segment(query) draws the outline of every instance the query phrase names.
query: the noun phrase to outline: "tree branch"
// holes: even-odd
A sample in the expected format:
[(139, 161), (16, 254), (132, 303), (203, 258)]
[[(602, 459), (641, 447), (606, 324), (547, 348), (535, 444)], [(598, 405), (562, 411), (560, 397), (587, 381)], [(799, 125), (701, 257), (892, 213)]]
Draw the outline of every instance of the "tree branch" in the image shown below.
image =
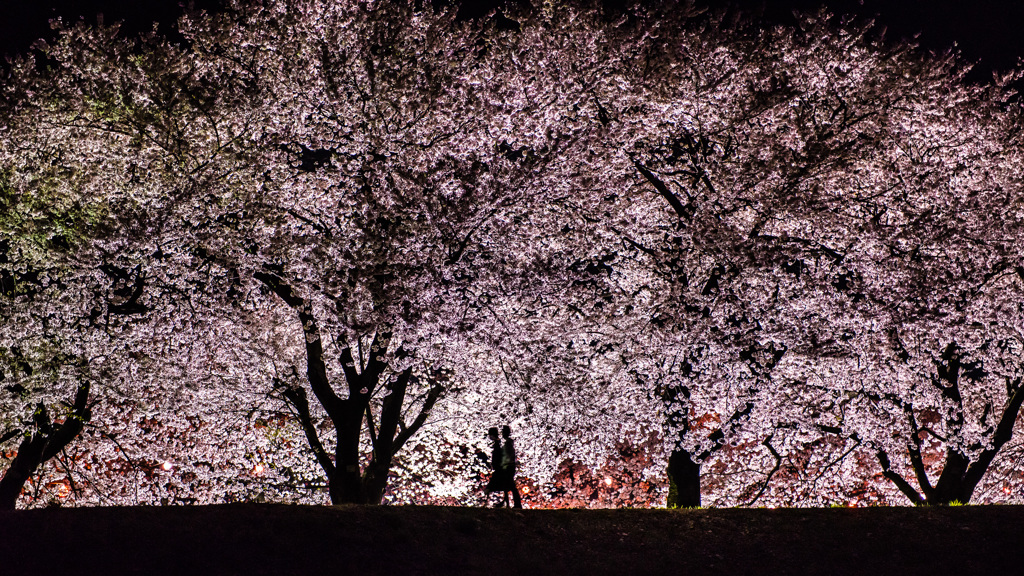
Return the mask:
[(692, 206), (688, 205), (683, 205), (679, 199), (668, 187), (665, 183), (638, 161), (633, 158), (633, 164), (646, 180), (654, 186), (658, 193), (666, 199), (678, 216), (687, 222), (691, 220), (694, 212)]
[(382, 330), (378, 330), (375, 334), (370, 347), (370, 354), (365, 367), (362, 373), (363, 386), (367, 387), (367, 394), (372, 394), (379, 382), (380, 377), (386, 368), (386, 362), (385, 358), (389, 348), (392, 334), (391, 329), (387, 328)]
[(905, 409), (905, 413), (908, 419), (908, 423), (911, 431), (908, 446), (909, 457), (919, 485), (927, 498), (930, 499), (934, 496), (934, 489), (929, 480), (923, 462), (921, 451), (921, 440), (919, 436), (920, 430), (917, 425), (912, 406), (908, 405)]
[(443, 394), (445, 388), (440, 384), (434, 383), (429, 390), (426, 398), (417, 416), (411, 424), (404, 427), (395, 439), (394, 450), (398, 451), (405, 443), (410, 438), (419, 430), (426, 421), (432, 408)]
[(762, 483), (759, 490), (750, 501), (746, 502), (743, 506), (753, 506), (756, 502), (764, 493), (766, 491), (772, 477), (781, 469), (782, 457), (774, 448), (771, 444), (773, 436), (771, 435), (763, 441), (762, 445), (766, 447), (775, 460), (775, 463), (772, 469), (771, 469)]
[(697, 456), (696, 460), (701, 461), (705, 460), (724, 446), (724, 441), (726, 433), (725, 430), (727, 426), (731, 429), (741, 420), (750, 414), (754, 406), (754, 402), (749, 402), (741, 409), (734, 412), (732, 416), (707, 438), (713, 442), (711, 449), (709, 448)]
[(365, 411), (368, 432), (373, 446), (376, 446), (378, 441), (378, 432), (373, 418), (371, 406), (367, 403)]
[(0, 437), (0, 445), (15, 437), (22, 433), (22, 429), (13, 429), (1, 436)]
[(412, 372), (411, 368), (407, 368), (393, 381), (387, 385), (389, 393), (383, 398), (381, 410), (379, 432), (374, 443), (374, 456), (381, 461), (391, 458), (397, 449), (394, 444), (399, 424), (401, 420), (401, 409), (405, 399)]
[(341, 401), (329, 383), (323, 357), (322, 341), (317, 323), (310, 306), (304, 299), (294, 293), (293, 289), (276, 275), (261, 271), (254, 272), (254, 278), (266, 285), (288, 305), (297, 312), (303, 329), (307, 360), (307, 377), (311, 387), (318, 400), (333, 420), (337, 421), (341, 416)]
[(340, 360), (347, 384), (351, 390), (354, 387), (358, 386), (359, 376), (359, 372), (356, 371), (355, 364), (355, 360), (352, 351), (351, 346), (346, 346), (341, 349)]
[(333, 477), (336, 469), (335, 465), (322, 444), (312, 420), (307, 397), (304, 389), (300, 386), (290, 387), (278, 381), (279, 386), (290, 405), (294, 408), (309, 445), (313, 451), (317, 461), (327, 476), (329, 480)]
[(924, 497), (919, 493), (897, 472), (891, 469), (891, 463), (885, 451), (879, 450), (876, 455), (883, 470), (883, 475), (888, 479), (917, 506), (924, 505), (925, 501)]
[(969, 466), (965, 474), (964, 481), (966, 494), (972, 493), (993, 460), (1004, 445), (1012, 439), (1014, 427), (1024, 401), (1024, 386), (1020, 385), (1022, 379), (1018, 378), (1013, 386), (1014, 390), (1007, 403), (996, 429), (993, 439), (992, 447), (983, 451), (976, 461)]

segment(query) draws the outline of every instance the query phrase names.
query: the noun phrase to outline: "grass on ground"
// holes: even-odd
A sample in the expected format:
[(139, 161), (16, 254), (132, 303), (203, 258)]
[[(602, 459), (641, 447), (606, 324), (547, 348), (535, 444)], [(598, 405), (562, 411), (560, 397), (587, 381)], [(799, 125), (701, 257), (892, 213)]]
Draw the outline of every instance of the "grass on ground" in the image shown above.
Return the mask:
[(433, 507), (325, 507), (242, 504), (188, 507), (126, 507), (30, 510), (0, 513), (0, 575), (81, 574), (300, 575), (533, 574), (683, 574), (846, 575), (1020, 574), (1019, 536), (1024, 533), (1024, 506), (970, 506), (935, 508), (623, 510), (523, 510)]

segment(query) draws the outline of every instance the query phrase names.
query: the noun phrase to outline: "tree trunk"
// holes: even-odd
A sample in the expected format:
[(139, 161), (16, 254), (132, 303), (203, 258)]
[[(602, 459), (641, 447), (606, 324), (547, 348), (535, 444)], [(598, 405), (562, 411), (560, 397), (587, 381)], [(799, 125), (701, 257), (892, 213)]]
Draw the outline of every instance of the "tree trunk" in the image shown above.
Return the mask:
[(362, 486), (361, 479), (358, 467), (353, 471), (349, 466), (338, 469), (334, 476), (329, 479), (329, 493), (332, 505), (349, 504), (362, 504), (366, 502), (362, 492)]
[(700, 483), (700, 464), (694, 462), (691, 454), (684, 450), (676, 450), (671, 453), (668, 464), (669, 492), (667, 503), (667, 508), (693, 508), (701, 506)]
[(362, 422), (363, 405), (347, 399), (344, 409), (344, 420), (335, 423), (337, 433), (336, 458), (336, 467), (334, 475), (329, 481), (329, 492), (332, 504), (362, 504), (366, 503), (361, 475), (359, 445)]
[(366, 471), (363, 481), (363, 487), (366, 504), (377, 505), (381, 504), (385, 492), (387, 488), (391, 465), (391, 458), (387, 458), (387, 462), (372, 462)]
[(0, 481), (0, 510), (14, 510), (18, 499), (25, 483), (32, 475), (41, 463), (44, 450), (47, 440), (45, 435), (37, 433), (26, 439), (19, 445), (18, 452), (4, 476)]
[[(390, 349), (391, 330), (385, 328), (377, 331), (371, 344), (369, 357), (360, 367), (349, 345), (342, 348), (340, 359), (348, 389), (348, 398), (342, 399), (337, 395), (328, 378), (320, 331), (310, 304), (302, 298), (271, 269), (254, 273), (254, 278), (262, 282), (297, 312), (305, 336), (308, 382), (316, 398), (334, 425), (337, 442), (333, 463), (321, 442), (311, 416), (305, 390), (275, 380), (275, 388), (280, 389), (288, 403), (295, 409), (309, 444), (328, 478), (328, 491), (332, 504), (380, 504), (386, 489), (393, 456), (401, 447), (423, 424), (442, 391), (440, 386), (432, 386), (416, 419), (407, 426), (402, 422), (401, 412), (412, 371), (408, 368), (393, 382), (385, 383), (389, 390), (382, 403), (380, 427), (376, 431), (369, 405), (387, 367), (385, 357)], [(364, 413), (374, 452), (364, 476), (361, 472), (360, 442)]]
[(87, 381), (79, 384), (72, 407), (72, 411), (59, 426), (54, 427), (45, 407), (40, 403), (34, 415), (36, 430), (32, 435), (24, 439), (19, 446), (17, 454), (0, 482), (0, 510), (13, 510), (25, 483), (43, 463), (54, 457), (77, 437), (92, 414), (88, 405), (90, 385)]
[(944, 506), (956, 501), (966, 504), (962, 499), (964, 490), (964, 477), (970, 463), (969, 459), (954, 448), (947, 448), (946, 458), (942, 472), (931, 493), (926, 500), (926, 505), (937, 505)]

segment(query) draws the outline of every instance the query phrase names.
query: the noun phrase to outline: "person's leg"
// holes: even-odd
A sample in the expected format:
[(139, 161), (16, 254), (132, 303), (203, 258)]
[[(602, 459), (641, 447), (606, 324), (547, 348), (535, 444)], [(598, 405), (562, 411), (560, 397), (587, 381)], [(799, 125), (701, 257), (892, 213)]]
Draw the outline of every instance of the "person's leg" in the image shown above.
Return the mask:
[(517, 508), (522, 508), (521, 495), (513, 479), (512, 486), (512, 492), (514, 507)]
[[(485, 488), (485, 501), (484, 506), (487, 507), (491, 506), (491, 500), (492, 494), (498, 490), (498, 483), (499, 481), (496, 476), (497, 472), (491, 474), (491, 476)], [(500, 493), (498, 498), (499, 504), (494, 506), (496, 507), (500, 506), (501, 496)]]
[(496, 507), (503, 507), (508, 505), (508, 480), (507, 471), (503, 468), (502, 468), (495, 471), (494, 477), (495, 481), (495, 488), (499, 495), (499, 502)]

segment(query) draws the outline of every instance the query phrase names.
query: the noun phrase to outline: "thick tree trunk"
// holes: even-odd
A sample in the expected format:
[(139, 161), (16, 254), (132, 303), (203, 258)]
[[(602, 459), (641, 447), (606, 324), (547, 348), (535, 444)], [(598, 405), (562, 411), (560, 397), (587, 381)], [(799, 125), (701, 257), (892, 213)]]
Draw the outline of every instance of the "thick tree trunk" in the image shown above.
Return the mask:
[(701, 506), (700, 483), (700, 465), (694, 461), (691, 454), (684, 450), (676, 450), (671, 453), (668, 464), (668, 474), (670, 486), (667, 504), (667, 508), (692, 508)]
[(357, 466), (354, 471), (347, 466), (339, 469), (334, 476), (329, 479), (329, 493), (332, 505), (349, 504), (362, 504), (366, 503), (363, 493), (360, 473)]
[(88, 406), (90, 385), (87, 381), (79, 385), (71, 412), (60, 425), (54, 426), (44, 406), (40, 403), (34, 415), (36, 431), (20, 443), (17, 454), (0, 482), (0, 510), (13, 510), (25, 483), (43, 463), (54, 457), (77, 437), (92, 414)]
[(363, 404), (347, 400), (344, 410), (344, 418), (335, 422), (337, 432), (336, 461), (335, 473), (329, 482), (329, 493), (333, 504), (362, 504), (366, 503), (361, 474), (359, 445), (362, 423)]
[(384, 494), (387, 488), (391, 465), (391, 458), (387, 458), (387, 462), (372, 462), (367, 469), (363, 478), (363, 487), (366, 504), (377, 505), (382, 503)]
[[(895, 484), (915, 505), (944, 506), (957, 502), (964, 504), (969, 503), (977, 486), (1004, 445), (1012, 439), (1014, 428), (1024, 402), (1024, 389), (1021, 379), (1008, 383), (1008, 399), (992, 438), (990, 447), (985, 450), (973, 461), (955, 448), (947, 448), (945, 461), (937, 483), (932, 486), (926, 473), (918, 444), (910, 445), (910, 457), (921, 491), (914, 489), (906, 479), (891, 468), (888, 456), (884, 451), (878, 451), (878, 457), (883, 469), (884, 476)], [(945, 379), (955, 384), (955, 371), (939, 366), (945, 370)], [(920, 430), (912, 413), (909, 413), (909, 421), (916, 435)], [(954, 397), (959, 400), (959, 391)]]
[(14, 510), (18, 499), (25, 483), (35, 472), (42, 461), (43, 452), (47, 442), (46, 437), (42, 434), (34, 434), (29, 438), (23, 440), (18, 449), (17, 454), (0, 482), (0, 510)]
[(964, 485), (964, 477), (970, 463), (967, 457), (952, 448), (948, 448), (945, 463), (941, 474), (932, 491), (928, 496), (926, 501), (927, 505), (948, 505), (955, 501), (967, 504), (963, 499)]
[[(334, 425), (337, 439), (333, 463), (320, 440), (309, 409), (308, 399), (304, 390), (276, 380), (275, 386), (296, 411), (307, 439), (328, 479), (328, 489), (332, 504), (380, 504), (385, 492), (394, 455), (423, 424), (443, 390), (438, 384), (431, 387), (417, 417), (408, 426), (402, 419), (402, 411), (412, 371), (408, 368), (393, 381), (381, 382), (387, 367), (385, 359), (390, 350), (391, 331), (385, 328), (376, 332), (369, 350), (369, 356), (363, 363), (361, 353), (357, 359), (349, 345), (342, 348), (340, 360), (348, 390), (348, 397), (343, 399), (338, 396), (328, 379), (319, 327), (310, 305), (270, 269), (254, 273), (254, 278), (262, 282), (297, 312), (306, 340), (307, 378), (312, 391)], [(374, 453), (364, 474), (361, 470), (360, 443), (364, 414)], [(379, 426), (375, 425), (369, 405), (374, 392), (382, 384), (389, 388), (383, 399)]]

